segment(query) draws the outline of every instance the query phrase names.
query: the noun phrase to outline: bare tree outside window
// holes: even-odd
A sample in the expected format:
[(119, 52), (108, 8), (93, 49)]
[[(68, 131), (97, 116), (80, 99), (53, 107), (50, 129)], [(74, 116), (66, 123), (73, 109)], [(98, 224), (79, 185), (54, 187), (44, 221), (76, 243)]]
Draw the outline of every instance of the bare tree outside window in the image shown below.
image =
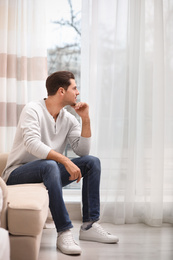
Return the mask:
[[(52, 24), (52, 28), (54, 28), (54, 33), (57, 38), (57, 42), (52, 46), (48, 47), (48, 73), (49, 75), (56, 71), (61, 70), (68, 70), (74, 73), (77, 82), (80, 82), (80, 65), (81, 43), (81, 0), (71, 0), (61, 1), (59, 0), (59, 9), (60, 15), (57, 15), (57, 19), (53, 18), (50, 22)], [(66, 2), (66, 12), (61, 11), (62, 2)], [(78, 7), (77, 5), (78, 2)]]

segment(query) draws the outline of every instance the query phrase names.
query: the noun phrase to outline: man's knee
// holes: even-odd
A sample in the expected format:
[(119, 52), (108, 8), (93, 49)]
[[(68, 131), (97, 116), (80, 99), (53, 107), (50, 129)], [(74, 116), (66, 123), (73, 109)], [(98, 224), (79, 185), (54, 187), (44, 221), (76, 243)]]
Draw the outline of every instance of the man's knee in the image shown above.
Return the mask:
[(91, 155), (87, 155), (89, 156), (86, 156), (86, 160), (87, 160), (89, 165), (92, 167), (93, 167), (100, 172), (101, 168), (101, 163), (99, 158)]
[(60, 174), (59, 167), (57, 162), (53, 160), (45, 160), (43, 166), (44, 175), (45, 173), (49, 178), (53, 179), (54, 178), (59, 178), (57, 177), (61, 175)]

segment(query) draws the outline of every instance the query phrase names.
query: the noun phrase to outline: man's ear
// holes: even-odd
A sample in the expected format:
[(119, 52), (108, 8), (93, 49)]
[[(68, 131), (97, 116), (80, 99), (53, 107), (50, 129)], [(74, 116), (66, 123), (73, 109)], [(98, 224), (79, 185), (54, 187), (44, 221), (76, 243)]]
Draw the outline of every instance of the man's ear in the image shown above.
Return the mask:
[(61, 87), (58, 89), (58, 91), (60, 95), (64, 95), (65, 93), (65, 89)]

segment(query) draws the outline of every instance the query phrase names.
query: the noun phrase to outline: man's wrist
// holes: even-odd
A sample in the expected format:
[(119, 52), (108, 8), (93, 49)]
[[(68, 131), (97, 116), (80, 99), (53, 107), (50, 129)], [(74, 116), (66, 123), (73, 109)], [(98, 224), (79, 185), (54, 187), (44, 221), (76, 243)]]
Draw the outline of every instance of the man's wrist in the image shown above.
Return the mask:
[(90, 122), (90, 117), (88, 116), (82, 116), (81, 118), (83, 122), (86, 121), (86, 122)]

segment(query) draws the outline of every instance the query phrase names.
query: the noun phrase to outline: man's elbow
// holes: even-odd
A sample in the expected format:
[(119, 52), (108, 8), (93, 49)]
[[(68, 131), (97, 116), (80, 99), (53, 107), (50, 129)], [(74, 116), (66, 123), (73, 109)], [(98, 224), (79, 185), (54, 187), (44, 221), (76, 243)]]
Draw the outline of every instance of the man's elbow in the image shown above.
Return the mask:
[(76, 154), (81, 157), (82, 156), (84, 156), (89, 155), (90, 151), (90, 149), (88, 148), (83, 147), (82, 150), (79, 150), (75, 151)]

